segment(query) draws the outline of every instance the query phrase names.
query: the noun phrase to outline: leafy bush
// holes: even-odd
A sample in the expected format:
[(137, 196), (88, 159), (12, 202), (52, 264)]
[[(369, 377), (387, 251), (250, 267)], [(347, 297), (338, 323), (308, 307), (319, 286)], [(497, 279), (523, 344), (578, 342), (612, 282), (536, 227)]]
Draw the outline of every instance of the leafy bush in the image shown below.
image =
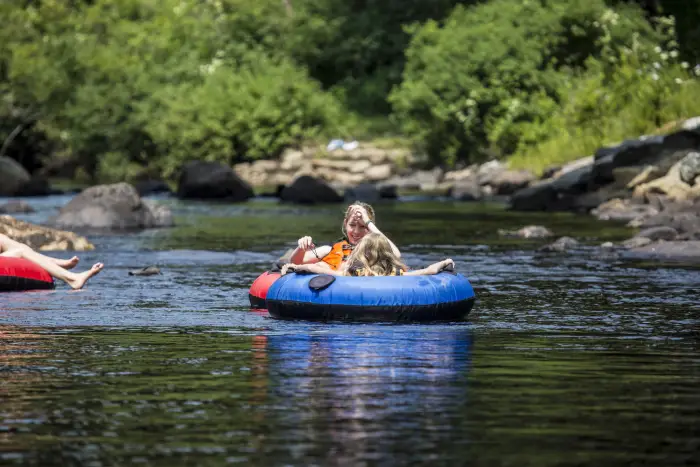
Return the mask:
[(286, 61), (276, 61), (259, 53), (251, 52), (237, 70), (223, 62), (208, 74), (199, 85), (184, 84), (168, 86), (153, 94), (159, 110), (155, 112), (144, 112), (150, 119), (144, 122), (145, 128), (163, 155), (155, 161), (166, 175), (172, 175), (183, 162), (194, 159), (218, 161), (231, 164), (238, 161), (274, 157), (286, 147), (316, 136), (332, 128), (338, 112), (337, 104), (331, 97), (321, 92), (318, 85), (308, 79), (304, 72)]
[[(653, 132), (669, 122), (700, 114), (700, 81), (688, 63), (680, 61), (671, 18), (664, 18), (659, 25), (661, 40), (653, 49), (635, 41), (628, 47), (623, 47), (619, 56), (607, 47), (600, 59), (588, 59), (586, 71), (566, 86), (564, 105), (556, 110), (549, 119), (526, 125), (519, 150), (510, 160), (514, 167), (526, 167), (537, 171), (591, 154), (600, 147)], [(615, 28), (615, 24), (609, 22), (603, 25), (604, 29)]]
[(270, 8), (279, 8), (279, 3), (268, 0), (232, 0), (217, 2), (166, 0), (159, 2), (98, 0), (72, 9), (59, 2), (42, 2), (38, 8), (22, 10), (21, 18), (27, 25), (26, 39), (15, 44), (7, 60), (10, 84), (15, 88), (24, 90), (23, 99), (40, 109), (41, 117), (89, 173), (104, 179), (134, 176), (141, 165), (171, 176), (182, 161), (190, 159), (220, 160), (228, 163), (276, 155), (285, 146), (317, 134), (320, 128), (331, 130), (337, 110), (336, 102), (301, 70), (285, 58), (282, 33), (287, 25), (286, 20), (275, 20)]
[[(458, 6), (442, 26), (431, 20), (417, 31), (407, 51), (407, 62), (402, 83), (392, 93), (390, 100), (405, 132), (423, 145), (435, 161), (452, 165), (458, 161), (476, 161), (489, 157), (512, 153), (519, 146), (525, 126), (534, 121), (545, 121), (562, 100), (567, 81), (579, 70), (583, 69), (588, 58), (600, 55), (605, 44), (600, 41), (605, 36), (599, 20), (610, 13), (603, 0), (570, 0), (554, 2), (494, 0), (488, 3), (467, 9)], [(618, 26), (607, 39), (611, 48), (634, 40), (652, 42), (656, 36), (637, 8), (624, 8), (616, 19)]]

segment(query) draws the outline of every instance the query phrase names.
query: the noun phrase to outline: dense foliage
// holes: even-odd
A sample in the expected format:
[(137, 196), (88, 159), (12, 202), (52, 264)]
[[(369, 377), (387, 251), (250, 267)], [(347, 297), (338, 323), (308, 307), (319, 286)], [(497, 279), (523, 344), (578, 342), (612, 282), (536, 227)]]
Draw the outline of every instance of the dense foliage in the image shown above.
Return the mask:
[(651, 130), (673, 120), (700, 114), (696, 63), (700, 2), (596, 0), (349, 0), (40, 0), (5, 0), (0, 6), (0, 153), (20, 160), (30, 171), (67, 159), (83, 173), (101, 180), (129, 179), (143, 175), (172, 177), (185, 160), (204, 159), (233, 163), (278, 155), (285, 147), (313, 139), (351, 135), (390, 127), (425, 151), (435, 163), (449, 165), (495, 157), (511, 156), (516, 164), (533, 167), (586, 154), (597, 145)]

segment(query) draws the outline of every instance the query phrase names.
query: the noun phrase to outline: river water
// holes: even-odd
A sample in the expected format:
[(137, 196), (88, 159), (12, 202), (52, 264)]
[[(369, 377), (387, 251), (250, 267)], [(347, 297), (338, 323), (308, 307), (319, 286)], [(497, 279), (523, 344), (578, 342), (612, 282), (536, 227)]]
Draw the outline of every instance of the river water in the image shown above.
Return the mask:
[[(265, 198), (238, 205), (163, 200), (175, 213), (179, 227), (124, 235), (89, 235), (97, 250), (81, 254), (80, 270), (99, 260), (106, 269), (79, 292), (58, 283), (56, 291), (0, 294), (0, 465), (366, 465), (502, 465), (506, 466), (615, 465), (689, 465), (700, 461), (700, 269), (668, 264), (633, 262), (600, 252), (594, 245), (629, 237), (628, 229), (586, 217), (509, 213), (495, 205), (409, 200), (377, 205), (378, 225), (399, 245), (409, 266), (420, 266), (449, 256), (471, 281), (479, 298), (467, 322), (444, 325), (333, 324), (277, 321), (248, 307), (248, 285), (303, 234), (312, 234), (320, 245), (339, 238), (342, 207), (290, 207)], [(540, 243), (498, 238), (497, 229), (536, 223), (584, 241), (582, 247), (567, 254), (537, 253)], [(27, 199), (39, 212), (19, 218), (42, 223), (70, 198)], [(128, 269), (157, 264), (164, 274), (150, 277), (128, 276)]]

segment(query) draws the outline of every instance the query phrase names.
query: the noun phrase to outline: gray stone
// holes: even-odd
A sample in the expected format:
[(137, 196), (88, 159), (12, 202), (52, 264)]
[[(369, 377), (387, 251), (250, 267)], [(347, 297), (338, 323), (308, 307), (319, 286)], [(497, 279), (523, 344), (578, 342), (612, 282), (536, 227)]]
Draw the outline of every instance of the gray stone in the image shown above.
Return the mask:
[(664, 227), (669, 227), (682, 234), (696, 232), (700, 232), (700, 212), (688, 211), (682, 211), (678, 212), (670, 211), (664, 211), (656, 215), (648, 217), (637, 223), (639, 228)]
[(622, 246), (629, 249), (642, 247), (653, 242), (650, 238), (636, 236), (622, 242)]
[(360, 201), (371, 203), (378, 201), (380, 198), (380, 191), (374, 184), (364, 183), (354, 187), (346, 189), (344, 195), (345, 201), (349, 202)]
[(367, 180), (377, 182), (375, 181), (385, 180), (392, 176), (393, 168), (393, 164), (382, 164), (380, 165), (376, 165), (369, 168), (364, 172), (364, 175)]
[(633, 248), (624, 255), (629, 258), (649, 259), (685, 262), (695, 264), (700, 264), (700, 241), (679, 241), (655, 243)]
[(482, 198), (482, 189), (475, 177), (470, 179), (462, 180), (456, 182), (449, 189), (447, 194), (454, 199), (461, 201), (474, 201)]
[(93, 250), (94, 246), (87, 239), (72, 232), (63, 231), (41, 226), (18, 220), (8, 215), (0, 215), (0, 233), (27, 245), (34, 250), (49, 251), (63, 251), (67, 250), (76, 251), (84, 251)]
[(0, 206), (0, 214), (23, 214), (36, 212), (29, 204), (24, 201), (16, 200), (12, 200)]
[(128, 271), (128, 275), (133, 276), (145, 276), (158, 275), (162, 273), (159, 268), (155, 266), (148, 266), (143, 268)]
[(643, 204), (626, 199), (615, 198), (608, 201), (600, 205), (590, 212), (600, 220), (608, 220), (624, 222), (630, 222), (640, 218), (644, 218), (658, 214), (658, 210), (653, 206)]
[(557, 191), (551, 181), (544, 181), (518, 191), (510, 197), (509, 209), (517, 211), (558, 211), (570, 209), (574, 205), (575, 197), (571, 195), (566, 195)]
[(0, 159), (0, 196), (14, 196), (22, 186), (30, 181), (30, 175), (24, 167), (14, 160), (3, 155)]
[(539, 248), (539, 251), (546, 252), (563, 252), (571, 248), (573, 248), (579, 245), (579, 242), (573, 238), (564, 236), (565, 237), (561, 237), (552, 243)]
[(324, 181), (307, 175), (303, 175), (298, 177), (289, 185), (284, 188), (280, 194), (280, 199), (285, 202), (300, 204), (333, 203), (338, 203), (343, 201), (344, 197)]
[(687, 120), (682, 124), (682, 128), (686, 130), (692, 131), (696, 130), (700, 128), (700, 117), (694, 117)]
[(695, 184), (695, 180), (700, 174), (700, 153), (696, 152), (690, 152), (681, 160), (679, 168), (681, 180), (689, 185), (693, 186)]
[(235, 173), (232, 168), (216, 162), (200, 161), (193, 161), (184, 165), (180, 175), (177, 194), (180, 199), (224, 199), (229, 201), (238, 202), (244, 201), (255, 196), (252, 187)]
[(546, 238), (552, 236), (553, 234), (550, 230), (545, 227), (541, 226), (532, 225), (530, 226), (526, 226), (520, 229), (513, 231), (506, 230), (500, 229), (498, 231), (499, 235), (509, 237), (522, 238), (526, 239), (533, 238)]
[(535, 180), (535, 176), (530, 171), (524, 170), (503, 170), (493, 175), (488, 184), (493, 187), (494, 193), (498, 195), (510, 195), (518, 190), (526, 187)]
[(75, 197), (60, 210), (59, 214), (49, 220), (49, 224), (62, 228), (75, 229), (130, 230), (157, 227), (166, 227), (172, 225), (172, 217), (167, 207), (158, 207), (152, 202), (144, 203), (133, 186), (126, 183), (120, 183), (111, 185), (101, 185), (88, 188)]
[(652, 241), (664, 240), (669, 241), (675, 240), (678, 236), (678, 232), (671, 227), (663, 226), (653, 227), (645, 229), (639, 232), (635, 237), (642, 237), (650, 239)]

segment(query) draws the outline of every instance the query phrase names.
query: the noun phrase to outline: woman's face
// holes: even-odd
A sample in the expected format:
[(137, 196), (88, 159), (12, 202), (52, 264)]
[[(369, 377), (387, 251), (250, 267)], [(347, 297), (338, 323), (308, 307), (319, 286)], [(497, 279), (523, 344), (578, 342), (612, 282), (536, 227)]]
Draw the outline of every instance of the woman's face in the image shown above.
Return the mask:
[(345, 228), (348, 239), (351, 244), (355, 245), (361, 241), (363, 237), (369, 233), (369, 231), (365, 223), (361, 219), (354, 216), (352, 216), (346, 221)]

